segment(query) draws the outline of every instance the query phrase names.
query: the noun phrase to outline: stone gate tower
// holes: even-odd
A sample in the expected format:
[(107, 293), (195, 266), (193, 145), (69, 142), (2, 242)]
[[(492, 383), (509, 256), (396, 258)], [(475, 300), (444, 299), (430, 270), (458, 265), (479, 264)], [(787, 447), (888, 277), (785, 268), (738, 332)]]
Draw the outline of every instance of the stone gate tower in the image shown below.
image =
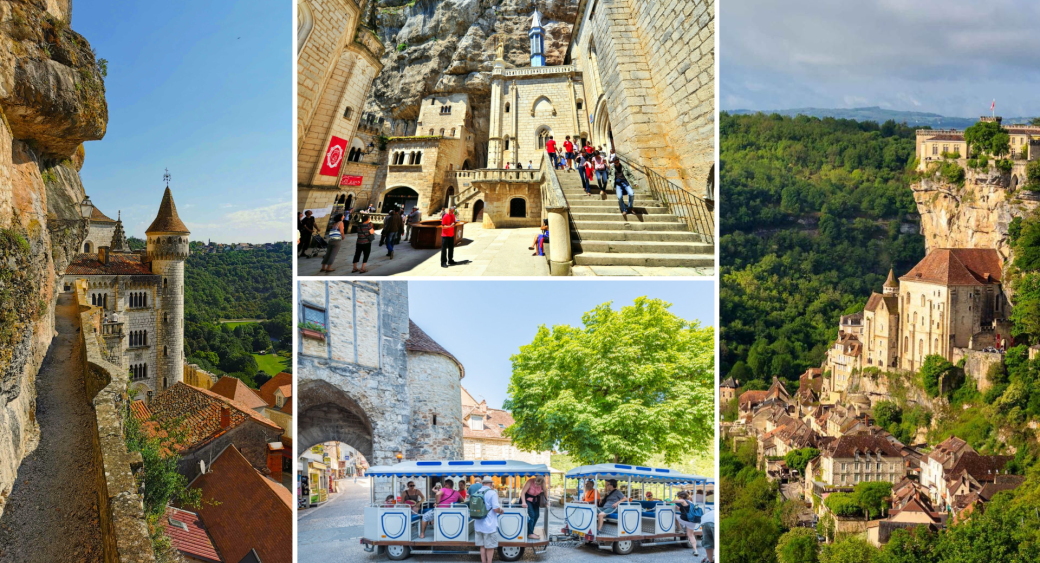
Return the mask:
[(162, 391), (183, 380), (184, 284), (184, 265), (189, 253), (189, 231), (178, 216), (170, 189), (167, 185), (157, 216), (147, 230), (147, 255), (153, 274), (160, 277), (158, 284), (158, 298), (160, 314), (156, 320), (158, 337), (156, 354), (158, 371), (156, 378), (157, 391)]

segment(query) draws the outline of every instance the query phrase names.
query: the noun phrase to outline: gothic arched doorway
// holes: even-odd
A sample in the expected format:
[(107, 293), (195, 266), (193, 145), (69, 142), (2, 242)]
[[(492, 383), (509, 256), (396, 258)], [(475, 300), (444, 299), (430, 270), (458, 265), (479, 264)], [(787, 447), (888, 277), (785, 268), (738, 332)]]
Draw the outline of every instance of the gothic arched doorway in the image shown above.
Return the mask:
[(403, 214), (407, 215), (418, 203), (418, 194), (414, 189), (405, 186), (401, 186), (390, 189), (386, 192), (380, 210), (381, 212), (386, 213), (395, 206), (399, 207), (403, 210)]
[(301, 382), (299, 395), (297, 399), (299, 415), (297, 438), (298, 453), (304, 451), (315, 445), (329, 441), (336, 441), (348, 444), (368, 459), (372, 459), (374, 434), (372, 423), (364, 409), (342, 389), (327, 382), (314, 380)]
[(462, 170), (469, 170), (471, 169), (471, 165), (469, 159), (465, 160), (462, 166)]
[(452, 204), (452, 200), (455, 194), (455, 190), (454, 187), (449, 187), (446, 192), (443, 205), (444, 207), (448, 207)]
[(478, 222), (482, 222), (483, 218), (484, 208), (484, 200), (479, 200), (474, 204), (473, 211), (472, 222), (476, 223)]
[(611, 125), (605, 98), (601, 98), (596, 107), (594, 118), (592, 136), (592, 143), (596, 146), (602, 146), (604, 151), (608, 153), (613, 145)]

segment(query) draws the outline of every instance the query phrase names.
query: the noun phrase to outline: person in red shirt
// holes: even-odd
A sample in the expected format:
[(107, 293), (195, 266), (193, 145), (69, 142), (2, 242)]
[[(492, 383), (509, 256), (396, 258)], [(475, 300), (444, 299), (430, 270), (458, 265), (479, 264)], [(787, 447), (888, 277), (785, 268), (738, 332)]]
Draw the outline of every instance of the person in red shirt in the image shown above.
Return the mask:
[(584, 148), (587, 157), (591, 157), (594, 151), (594, 149), (591, 144), (589, 144), (586, 140)]
[(441, 220), (442, 228), (441, 265), (444, 269), (456, 263), (453, 258), (456, 217), (454, 208), (448, 208)]
[(571, 137), (567, 135), (564, 144), (565, 155), (567, 167), (566, 169), (570, 171), (574, 171), (574, 160), (575, 156), (574, 151), (574, 146), (571, 141)]
[(593, 160), (587, 157), (584, 164), (586, 177), (588, 185), (586, 188), (586, 194), (591, 196), (591, 186), (593, 179), (595, 176), (595, 170)]
[(556, 168), (558, 163), (557, 159), (556, 148), (556, 143), (551, 135), (546, 143), (546, 149), (550, 159), (554, 168)]

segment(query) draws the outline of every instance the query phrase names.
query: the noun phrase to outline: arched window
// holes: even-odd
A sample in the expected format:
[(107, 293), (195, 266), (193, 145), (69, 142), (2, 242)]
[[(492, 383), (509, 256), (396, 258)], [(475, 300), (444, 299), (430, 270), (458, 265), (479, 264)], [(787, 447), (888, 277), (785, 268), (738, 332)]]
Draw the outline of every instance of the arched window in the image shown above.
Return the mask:
[(440, 136), (443, 137), (446, 129), (442, 128), (440, 130)]
[(408, 158), (407, 164), (412, 165), (410, 164), (414, 164), (415, 156), (415, 152), (413, 151), (409, 153)]
[(923, 306), (925, 305), (925, 296), (923, 293), (921, 296), (920, 305)]
[(95, 294), (91, 294), (92, 307), (97, 305), (97, 295)]
[(89, 241), (84, 244), (84, 250), (83, 248), (84, 253), (91, 253), (92, 251), (92, 245)]
[(416, 157), (415, 164), (421, 164), (422, 158), (422, 153), (421, 151), (416, 153)]
[(510, 107), (511, 107), (509, 102), (508, 101), (505, 105), (505, 113), (510, 113)]
[(509, 150), (510, 148), (510, 138), (508, 135), (505, 137), (504, 144), (504, 150)]
[(450, 135), (451, 137), (455, 137), (456, 135), (456, 128), (453, 127), (451, 130)]
[(436, 102), (436, 100), (431, 98), (431, 106), (434, 106)]
[(904, 346), (903, 351), (904, 353), (908, 352), (908, 336), (904, 336)]
[(298, 55), (302, 50), (314, 26), (314, 21), (308, 4), (303, 1), (297, 1), (298, 11)]
[(148, 344), (147, 334), (147, 330), (144, 330), (143, 333), (143, 345), (147, 346)]
[(164, 289), (168, 287), (168, 279), (166, 278), (164, 278), (163, 283), (163, 287)]
[(526, 201), (522, 198), (514, 198), (510, 200), (509, 209), (509, 216), (515, 218), (523, 218), (527, 216), (526, 205)]
[(166, 323), (168, 322), (168, 313), (164, 312), (163, 315), (163, 322)]
[(432, 136), (435, 134), (433, 129), (432, 127), (429, 131), (429, 135)]
[(103, 295), (103, 296), (102, 302), (103, 301), (102, 307), (106, 310), (108, 310), (107, 303), (107, 293)]
[(168, 347), (166, 346), (164, 346), (164, 356), (167, 356), (168, 358)]

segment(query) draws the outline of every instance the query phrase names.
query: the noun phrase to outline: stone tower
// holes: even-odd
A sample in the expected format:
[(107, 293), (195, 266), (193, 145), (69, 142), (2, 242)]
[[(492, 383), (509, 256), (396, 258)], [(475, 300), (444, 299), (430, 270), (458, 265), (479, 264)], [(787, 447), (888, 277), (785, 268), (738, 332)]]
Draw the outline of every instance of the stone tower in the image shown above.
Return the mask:
[(152, 273), (161, 277), (159, 284), (157, 327), (157, 357), (158, 371), (156, 378), (157, 391), (164, 390), (183, 380), (184, 283), (184, 265), (189, 253), (189, 231), (178, 216), (171, 192), (167, 185), (157, 216), (147, 230), (147, 257), (151, 264)]
[(119, 253), (128, 252), (129, 248), (121, 220), (121, 210), (117, 216), (117, 220), (114, 228), (112, 240), (109, 246), (109, 252)]
[(886, 281), (883, 286), (883, 295), (898, 295), (899, 291), (899, 285), (894, 275), (894, 270), (890, 269), (890, 272)]
[(544, 54), (544, 31), (541, 25), (540, 20), (541, 16), (540, 12), (536, 9), (532, 17), (531, 27), (528, 34), (531, 42), (531, 53), (530, 62), (532, 67), (544, 67), (546, 60)]

